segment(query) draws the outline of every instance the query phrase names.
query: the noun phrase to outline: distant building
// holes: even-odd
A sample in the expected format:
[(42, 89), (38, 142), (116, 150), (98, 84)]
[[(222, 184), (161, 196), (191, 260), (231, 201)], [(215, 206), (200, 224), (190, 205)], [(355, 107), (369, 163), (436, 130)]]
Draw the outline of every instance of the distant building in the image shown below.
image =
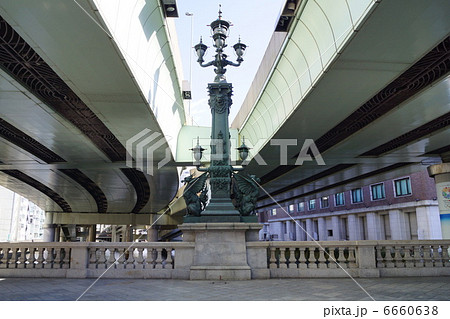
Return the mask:
[(264, 226), (260, 233), (260, 240), (290, 241), (331, 240), (403, 240), (426, 239), (442, 239), (438, 202), (436, 198), (436, 190), (434, 181), (428, 175), (426, 171), (422, 171), (393, 179), (381, 181), (357, 188), (347, 187), (345, 191), (339, 192), (328, 191), (314, 194), (291, 202), (282, 209), (278, 206), (259, 214), (259, 220)]
[(0, 242), (11, 241), (21, 241), (42, 240), (43, 236), (43, 228), (45, 217), (45, 213), (43, 210), (27, 199), (5, 188), (0, 186)]

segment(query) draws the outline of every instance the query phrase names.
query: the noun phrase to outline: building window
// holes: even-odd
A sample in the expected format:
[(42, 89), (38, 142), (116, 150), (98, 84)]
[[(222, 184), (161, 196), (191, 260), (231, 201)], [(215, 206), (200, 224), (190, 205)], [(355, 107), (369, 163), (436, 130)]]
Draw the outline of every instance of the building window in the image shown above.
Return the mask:
[(308, 209), (310, 210), (314, 210), (316, 206), (316, 201), (315, 199), (311, 199), (310, 201), (309, 199), (309, 205)]
[(361, 188), (356, 188), (358, 189), (354, 189), (351, 191), (352, 203), (358, 203), (363, 202), (363, 193)]
[(276, 213), (276, 209), (272, 209), (271, 212), (271, 216), (276, 216), (277, 212)]
[(409, 178), (404, 178), (397, 180), (394, 181), (395, 189), (395, 196), (402, 196), (411, 195), (411, 189), (410, 178), (408, 177)]
[(328, 208), (329, 206), (329, 196), (323, 196), (322, 198), (321, 196), (320, 202), (321, 208)]
[(385, 193), (384, 184), (382, 183), (379, 184), (371, 185), (372, 200), (377, 200), (384, 199), (385, 197)]
[(305, 209), (305, 207), (304, 202), (301, 202), (297, 204), (297, 209), (299, 212), (303, 212)]
[(338, 206), (343, 206), (345, 203), (344, 192), (340, 192), (342, 193), (338, 193), (334, 195), (335, 199), (335, 205)]
[(288, 206), (288, 212), (290, 213), (294, 212), (295, 207), (294, 204), (292, 204)]

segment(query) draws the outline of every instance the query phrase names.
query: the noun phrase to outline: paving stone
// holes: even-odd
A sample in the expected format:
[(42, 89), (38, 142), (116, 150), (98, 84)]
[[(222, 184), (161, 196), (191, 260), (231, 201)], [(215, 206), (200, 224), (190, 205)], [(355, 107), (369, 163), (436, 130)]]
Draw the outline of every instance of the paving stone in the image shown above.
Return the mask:
[[(163, 280), (148, 279), (144, 280), (114, 279), (101, 279), (84, 294), (81, 300), (218, 300), (372, 300), (356, 284), (353, 280), (346, 278), (337, 279), (282, 279), (217, 282), (203, 281)], [(375, 300), (447, 300), (450, 290), (450, 277), (422, 277), (418, 278), (393, 278), (355, 279)], [(0, 279), (0, 300), (77, 300), (95, 280), (89, 279), (4, 278)]]

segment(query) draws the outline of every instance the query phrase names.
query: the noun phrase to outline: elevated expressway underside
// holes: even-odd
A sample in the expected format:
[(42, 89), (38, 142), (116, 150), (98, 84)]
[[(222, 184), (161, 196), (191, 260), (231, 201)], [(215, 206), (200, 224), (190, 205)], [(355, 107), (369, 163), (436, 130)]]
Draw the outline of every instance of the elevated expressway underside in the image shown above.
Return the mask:
[[(253, 154), (258, 153), (268, 165), (260, 165), (253, 159), (246, 169), (261, 178), (262, 187), (284, 207), (301, 199), (315, 198), (319, 192), (338, 192), (424, 169), (430, 164), (448, 160), (450, 148), (450, 38), (449, 1), (404, 1), (392, 0), (338, 1), (304, 0), (297, 2), (298, 8), (286, 34), (274, 34), (271, 48), (268, 52), (241, 110), (232, 125), (253, 149)], [(320, 165), (315, 161), (307, 161), (300, 165), (295, 164), (305, 139), (312, 139), (320, 152), (326, 165)], [(258, 211), (263, 211), (276, 206), (274, 200), (261, 190)], [(285, 166), (280, 157), (279, 139), (288, 144)]]
[[(177, 58), (172, 49), (171, 21), (165, 18), (159, 1), (112, 1), (90, 0), (68, 1), (2, 1), (0, 8), (0, 184), (28, 198), (48, 212), (53, 212), (53, 223), (93, 224), (152, 224), (157, 212), (166, 209), (178, 190), (178, 173), (174, 160), (176, 156), (176, 138), (185, 118), (177, 67)], [(139, 147), (144, 150), (143, 162), (153, 161), (153, 174), (147, 174), (126, 165), (127, 155), (126, 144), (128, 140), (145, 129), (155, 135)], [(170, 161), (163, 167), (156, 170), (156, 165), (167, 156)], [(155, 145), (150, 157), (144, 156), (150, 145)], [(171, 223), (168, 213), (159, 223)]]

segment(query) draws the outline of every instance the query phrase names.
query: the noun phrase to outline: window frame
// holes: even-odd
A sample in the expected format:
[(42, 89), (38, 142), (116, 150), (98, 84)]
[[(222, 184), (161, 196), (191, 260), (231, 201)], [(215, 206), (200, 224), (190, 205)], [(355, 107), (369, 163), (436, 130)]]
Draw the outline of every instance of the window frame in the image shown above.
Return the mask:
[[(404, 177), (398, 178), (393, 180), (393, 184), (394, 196), (395, 198), (400, 197), (412, 196), (412, 189), (411, 180), (410, 176), (406, 176)], [(400, 195), (397, 195), (397, 191), (396, 182), (401, 181), (403, 180), (408, 180), (408, 183), (409, 193)]]
[[(316, 199), (312, 199), (308, 200), (308, 210), (311, 211), (316, 209)], [(314, 206), (315, 207), (311, 208), (311, 202), (315, 203), (314, 204)]]
[[(374, 201), (382, 200), (386, 199), (386, 193), (385, 184), (384, 182), (380, 182), (380, 183), (371, 184), (370, 186), (371, 200)], [(378, 186), (378, 185), (382, 185), (382, 192), (383, 197), (381, 198), (377, 198), (375, 199), (373, 195), (374, 195), (373, 191), (373, 187)]]
[[(302, 202), (297, 203), (297, 211), (300, 212), (304, 212), (305, 210), (305, 202), (302, 201)], [(302, 209), (300, 209), (300, 204), (304, 204), (302, 206)]]
[[(335, 205), (336, 207), (345, 206), (345, 192), (340, 192), (335, 194), (334, 193), (334, 197)], [(338, 204), (337, 199), (337, 195), (339, 195), (342, 194), (342, 204)]]
[[(325, 209), (330, 207), (330, 196), (328, 195), (326, 196), (321, 196), (320, 199), (320, 207), (321, 209)], [(327, 198), (327, 206), (323, 206), (323, 199), (326, 198)]]
[[(355, 188), (350, 191), (351, 202), (352, 204), (356, 204), (363, 203), (364, 201), (363, 188), (361, 187), (357, 188)], [(359, 201), (355, 202), (353, 196), (353, 191), (355, 190), (360, 190), (361, 200), (362, 201)]]

